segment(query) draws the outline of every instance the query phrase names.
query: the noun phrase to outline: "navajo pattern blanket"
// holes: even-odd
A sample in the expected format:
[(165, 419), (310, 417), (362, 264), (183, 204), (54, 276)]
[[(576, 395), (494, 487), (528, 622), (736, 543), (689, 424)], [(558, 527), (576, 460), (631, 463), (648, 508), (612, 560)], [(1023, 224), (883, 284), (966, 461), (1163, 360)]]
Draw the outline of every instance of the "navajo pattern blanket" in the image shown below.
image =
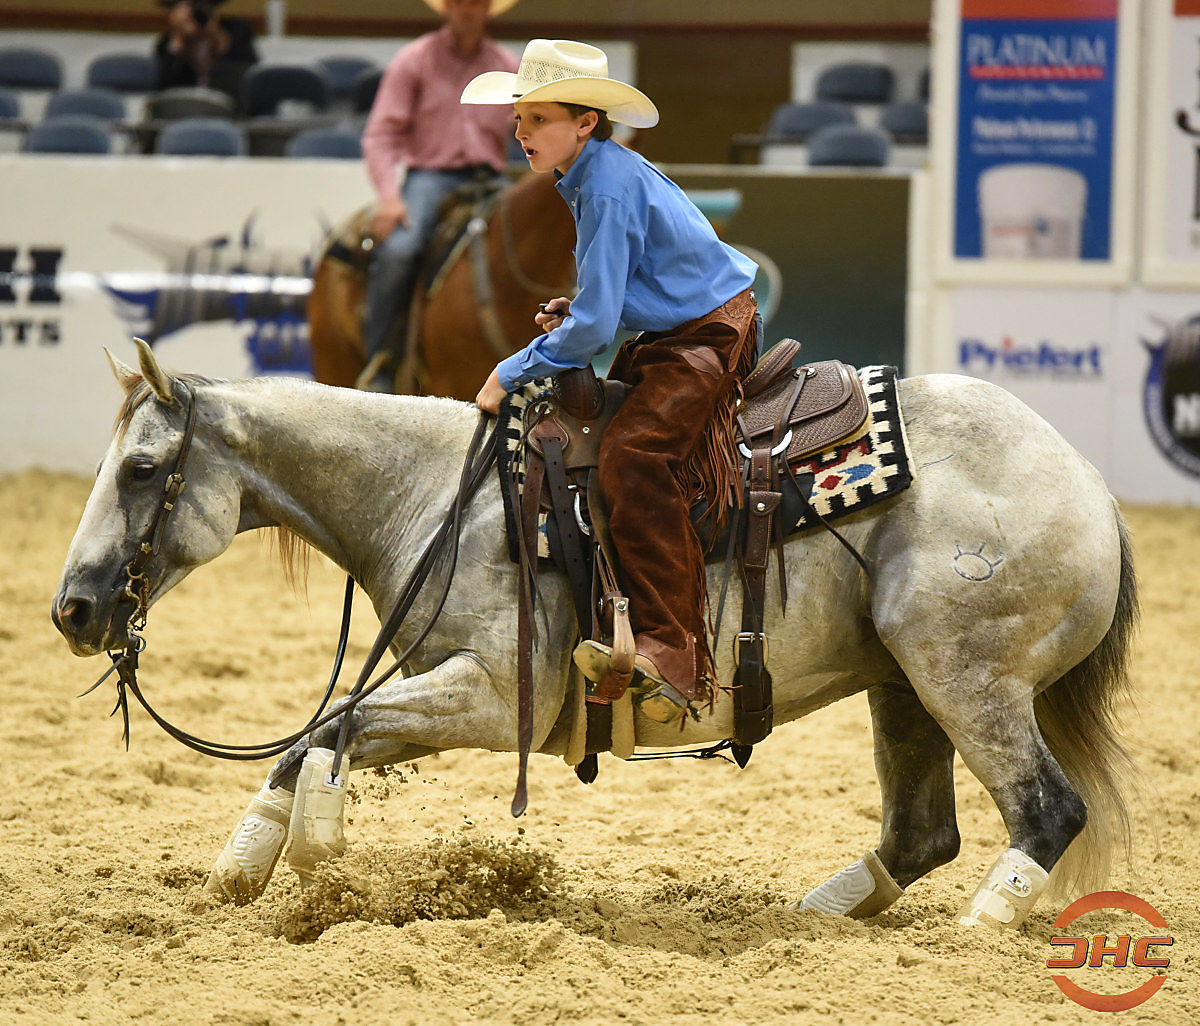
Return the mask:
[[(833, 520), (883, 500), (908, 488), (912, 481), (914, 466), (909, 452), (896, 387), (897, 369), (890, 366), (870, 366), (857, 369), (868, 403), (868, 418), (860, 432), (850, 439), (824, 452), (792, 464), (793, 472), (814, 474), (813, 490), (809, 498), (812, 508), (827, 520)], [(791, 529), (796, 532), (813, 526), (818, 522), (805, 512)]]
[[(900, 493), (911, 484), (914, 471), (896, 389), (897, 368), (879, 365), (857, 369), (868, 400), (868, 419), (856, 435), (833, 448), (792, 464), (795, 473), (812, 473), (815, 479), (809, 500), (813, 509), (830, 522)], [(525, 476), (521, 458), (522, 415), (529, 405), (549, 393), (549, 381), (540, 379), (509, 395), (500, 407), (501, 430), (497, 434), (497, 459), (503, 495), (510, 558), (517, 563), (517, 518), (512, 507), (511, 483), (516, 481), (518, 493)], [(790, 535), (817, 525), (817, 519), (804, 511), (795, 524), (786, 525)], [(545, 513), (540, 516), (538, 555), (547, 560), (550, 554), (545, 528)]]

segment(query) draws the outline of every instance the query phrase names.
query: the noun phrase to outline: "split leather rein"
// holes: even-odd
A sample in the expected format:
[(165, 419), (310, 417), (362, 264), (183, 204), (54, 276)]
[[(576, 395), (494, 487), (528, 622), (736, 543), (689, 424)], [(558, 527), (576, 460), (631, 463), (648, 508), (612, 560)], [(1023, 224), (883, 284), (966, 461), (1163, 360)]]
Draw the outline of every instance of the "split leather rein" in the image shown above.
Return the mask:
[[(124, 569), (124, 595), (135, 604), (127, 625), (127, 642), (124, 649), (108, 653), (114, 664), (83, 695), (89, 694), (116, 672), (117, 701), (110, 715), (120, 709), (123, 720), (123, 739), (128, 749), (130, 736), (128, 694), (132, 695), (156, 724), (175, 740), (204, 755), (222, 759), (249, 761), (279, 756), (316, 729), (342, 715), (331, 775), (337, 777), (348, 736), (351, 710), (396, 674), (429, 635), (448, 597), (457, 562), (464, 510), (487, 476), (495, 460), (495, 431), (485, 436), (487, 418), (481, 416), (467, 450), (456, 495), (443, 520), (410, 573), (386, 618), (348, 697), (326, 712), (342, 667), (348, 637), (354, 584), (353, 576), (347, 578), (339, 638), (331, 676), (317, 710), (301, 729), (285, 737), (258, 744), (236, 745), (202, 739), (172, 724), (149, 703), (137, 681), (139, 654), (146, 649), (145, 633), (151, 588), (147, 569), (160, 550), (167, 523), (185, 486), (184, 471), (194, 435), (197, 403), (195, 393), (186, 382), (177, 381), (186, 411), (182, 441), (158, 507), (141, 541)], [(370, 678), (441, 557), (449, 553), (441, 591), (430, 616), (413, 641), (381, 675)]]

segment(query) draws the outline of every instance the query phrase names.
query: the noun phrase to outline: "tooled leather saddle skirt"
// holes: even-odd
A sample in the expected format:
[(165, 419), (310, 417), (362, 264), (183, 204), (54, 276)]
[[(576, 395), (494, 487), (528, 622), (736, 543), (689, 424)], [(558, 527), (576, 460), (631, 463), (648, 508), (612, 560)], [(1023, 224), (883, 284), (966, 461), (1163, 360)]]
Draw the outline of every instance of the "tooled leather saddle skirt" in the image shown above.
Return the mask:
[[(839, 444), (862, 429), (868, 415), (868, 404), (860, 378), (853, 367), (834, 359), (796, 367), (791, 366), (801, 347), (794, 339), (784, 339), (765, 353), (743, 383), (743, 400), (738, 411), (739, 449), (746, 460), (756, 450), (768, 450), (778, 465), (792, 464)], [(557, 376), (546, 396), (525, 410), (526, 442), (537, 456), (544, 456), (541, 438), (548, 433), (562, 440), (562, 460), (570, 482), (576, 515), (585, 529), (590, 523), (587, 502), (587, 472), (597, 466), (603, 434), (631, 387), (623, 383), (598, 379), (589, 367)], [(786, 525), (801, 524), (808, 495), (800, 493), (798, 479), (785, 474), (781, 480), (781, 504), (777, 520)], [(693, 509), (693, 518), (706, 552), (719, 553), (722, 543), (701, 513), (706, 504), (702, 498)], [(546, 520), (546, 532), (552, 553), (559, 547), (554, 518)], [(543, 481), (542, 510), (554, 509), (554, 498)]]

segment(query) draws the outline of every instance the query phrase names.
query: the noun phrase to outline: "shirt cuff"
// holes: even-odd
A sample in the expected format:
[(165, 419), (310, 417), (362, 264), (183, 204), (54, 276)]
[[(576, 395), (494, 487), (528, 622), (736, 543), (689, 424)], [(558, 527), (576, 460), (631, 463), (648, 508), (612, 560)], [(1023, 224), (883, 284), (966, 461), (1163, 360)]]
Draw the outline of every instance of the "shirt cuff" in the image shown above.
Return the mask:
[(520, 357), (525, 350), (522, 350), (501, 361), (496, 368), (497, 376), (500, 383), (508, 393), (516, 392), (528, 379), (523, 376)]

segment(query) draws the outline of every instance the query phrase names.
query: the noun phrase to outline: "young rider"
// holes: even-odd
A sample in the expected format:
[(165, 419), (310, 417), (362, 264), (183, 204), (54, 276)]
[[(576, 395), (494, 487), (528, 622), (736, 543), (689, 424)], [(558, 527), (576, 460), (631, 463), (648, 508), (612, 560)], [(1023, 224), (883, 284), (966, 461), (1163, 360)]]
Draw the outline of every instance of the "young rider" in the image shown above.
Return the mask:
[[(477, 76), (462, 94), (463, 103), (514, 105), (515, 133), (534, 172), (552, 171), (577, 224), (578, 293), (573, 301), (559, 297), (536, 320), (545, 333), (496, 366), (476, 398), (481, 408), (494, 413), (505, 395), (531, 380), (586, 365), (610, 344), (618, 328), (642, 332), (622, 346), (609, 374), (634, 386), (604, 435), (599, 462), (600, 485), (610, 509), (610, 525), (636, 640), (635, 691), (669, 684), (683, 701), (711, 700), (714, 669), (705, 631), (704, 555), (689, 510), (701, 493), (710, 501), (725, 503), (734, 487), (733, 424), (741, 381), (757, 358), (758, 334), (753, 262), (719, 240), (706, 218), (674, 183), (642, 157), (610, 139), (613, 121), (642, 129), (658, 122), (655, 105), (635, 87), (608, 77), (606, 54), (594, 47), (573, 41), (534, 39), (527, 45), (517, 73), (494, 72)], [(575, 659), (589, 679), (600, 681), (612, 651), (587, 641), (576, 650)]]

